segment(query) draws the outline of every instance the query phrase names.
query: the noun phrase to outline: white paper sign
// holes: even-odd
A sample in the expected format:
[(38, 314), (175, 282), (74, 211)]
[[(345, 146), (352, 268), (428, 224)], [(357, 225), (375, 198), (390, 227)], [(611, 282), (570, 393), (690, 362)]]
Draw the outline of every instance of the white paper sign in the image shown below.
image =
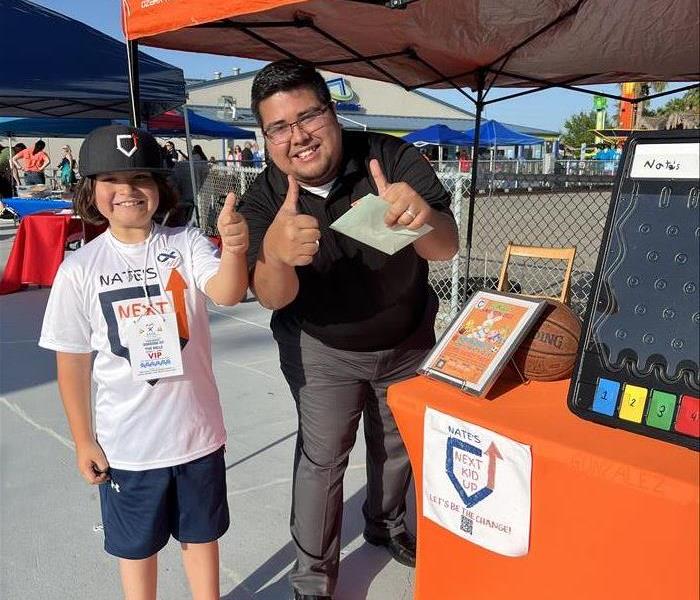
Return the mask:
[(427, 407), (424, 421), (423, 492), (423, 515), (455, 534), (480, 546), (502, 555), (514, 557), (527, 555), (529, 547), (532, 461), (530, 447), (483, 428), (439, 412)]
[(700, 178), (700, 143), (689, 143), (663, 144), (640, 144), (636, 145), (630, 176), (631, 178), (694, 179)]

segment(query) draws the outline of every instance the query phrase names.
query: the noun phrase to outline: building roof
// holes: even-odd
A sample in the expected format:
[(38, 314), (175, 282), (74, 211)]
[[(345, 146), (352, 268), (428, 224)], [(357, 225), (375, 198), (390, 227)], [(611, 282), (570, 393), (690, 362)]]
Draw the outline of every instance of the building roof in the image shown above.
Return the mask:
[[(474, 118), (468, 118), (461, 119), (386, 115), (369, 115), (349, 111), (345, 112), (340, 111), (338, 115), (340, 121), (344, 128), (352, 130), (366, 130), (396, 133), (402, 135), (408, 132), (425, 128), (438, 122), (458, 131), (465, 131), (474, 128)], [(223, 120), (240, 127), (246, 127), (257, 128), (258, 126), (250, 108), (236, 107), (236, 119), (223, 119), (217, 107), (209, 105), (188, 105), (208, 117)], [(503, 125), (525, 134), (543, 137), (558, 137), (558, 132), (506, 123)]]
[(240, 73), (235, 75), (228, 75), (217, 78), (204, 80), (187, 80), (187, 91), (193, 90), (204, 89), (208, 87), (229, 83), (254, 77), (259, 70), (254, 70)]

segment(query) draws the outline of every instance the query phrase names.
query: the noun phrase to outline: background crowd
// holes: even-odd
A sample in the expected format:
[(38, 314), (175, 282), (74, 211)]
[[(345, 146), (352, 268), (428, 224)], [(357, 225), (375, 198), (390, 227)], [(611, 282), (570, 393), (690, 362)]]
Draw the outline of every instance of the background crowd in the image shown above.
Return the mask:
[[(46, 150), (46, 143), (39, 139), (33, 146), (29, 147), (22, 143), (15, 144), (11, 147), (0, 144), (0, 199), (18, 196), (18, 186), (47, 185), (47, 177), (53, 176), (63, 192), (72, 193), (78, 180), (78, 163), (69, 144), (61, 147), (62, 155), (58, 162), (54, 163)], [(229, 146), (225, 161), (226, 165), (248, 167), (263, 168), (266, 156), (255, 141), (245, 143), (242, 147), (238, 145)], [(161, 147), (163, 167), (173, 169), (177, 162), (191, 160), (183, 150), (177, 148), (172, 140), (168, 140)], [(200, 145), (193, 145), (191, 154), (195, 163), (205, 162), (212, 164), (217, 162), (214, 156), (208, 158)], [(49, 173), (53, 167), (54, 173)]]

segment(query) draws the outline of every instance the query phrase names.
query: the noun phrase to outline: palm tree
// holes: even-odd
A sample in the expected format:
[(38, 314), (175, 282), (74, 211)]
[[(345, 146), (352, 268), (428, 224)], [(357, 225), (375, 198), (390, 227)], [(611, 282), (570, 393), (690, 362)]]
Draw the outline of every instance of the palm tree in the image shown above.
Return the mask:
[[(631, 82), (619, 84), (621, 95), (628, 98), (637, 98), (647, 96), (651, 93), (660, 93), (666, 90), (668, 86), (667, 82)], [(639, 117), (648, 112), (648, 108), (649, 100), (645, 100), (632, 105), (632, 113), (631, 129), (635, 129)], [(619, 111), (622, 107), (622, 101), (619, 105)]]

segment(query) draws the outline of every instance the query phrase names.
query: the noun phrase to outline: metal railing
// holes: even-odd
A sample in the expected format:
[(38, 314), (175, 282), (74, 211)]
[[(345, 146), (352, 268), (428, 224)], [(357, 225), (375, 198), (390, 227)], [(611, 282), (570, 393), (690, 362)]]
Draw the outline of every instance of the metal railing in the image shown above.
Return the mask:
[[(520, 175), (542, 174), (575, 175), (614, 175), (617, 169), (618, 161), (612, 160), (608, 161), (600, 160), (554, 160), (549, 157), (545, 159), (503, 159), (491, 160), (487, 158), (480, 158), (479, 163), (480, 176), (491, 174), (506, 173)], [(459, 171), (469, 175), (471, 162), (461, 164), (454, 160), (445, 160), (441, 161), (430, 161), (436, 172), (446, 172)]]
[[(549, 247), (576, 246), (577, 250), (571, 281), (570, 305), (578, 314), (583, 315), (591, 293), (591, 285), (614, 181), (613, 175), (575, 172), (547, 174), (484, 170), (480, 172), (475, 201), (473, 235), (469, 269), (466, 277), (466, 237), (468, 222), (468, 195), (470, 174), (447, 168), (444, 161), (437, 175), (452, 197), (452, 209), (459, 227), (460, 249), (459, 255), (449, 261), (430, 263), (430, 282), (440, 298), (440, 308), (436, 325), (438, 331), (446, 328), (469, 297), (478, 289), (495, 289), (506, 245), (510, 242), (518, 244)], [(227, 191), (234, 191), (240, 198), (263, 169), (219, 164), (202, 166), (197, 176), (197, 203), (200, 227), (209, 235), (216, 235), (216, 220)], [(564, 265), (532, 260), (513, 264), (509, 270), (509, 289), (519, 293), (537, 295), (556, 295), (562, 284)]]

